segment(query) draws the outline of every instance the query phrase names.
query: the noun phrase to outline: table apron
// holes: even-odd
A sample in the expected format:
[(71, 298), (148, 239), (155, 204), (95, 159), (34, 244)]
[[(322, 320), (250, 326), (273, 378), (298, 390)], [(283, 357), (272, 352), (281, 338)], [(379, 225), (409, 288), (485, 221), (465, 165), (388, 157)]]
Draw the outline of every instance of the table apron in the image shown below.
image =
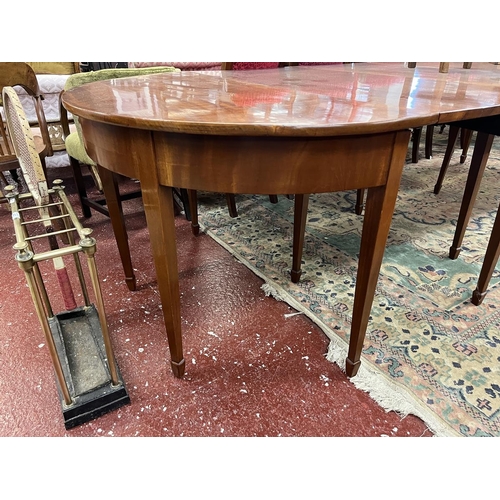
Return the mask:
[(393, 152), (397, 131), (371, 135), (327, 137), (310, 137), (230, 136), (185, 134), (135, 129), (81, 119), (85, 140), (85, 146), (91, 158), (102, 166), (112, 171), (141, 180), (141, 161), (152, 156), (148, 152), (154, 150), (158, 179), (161, 185), (191, 189), (230, 193), (269, 194), (301, 194), (338, 191), (385, 185)]

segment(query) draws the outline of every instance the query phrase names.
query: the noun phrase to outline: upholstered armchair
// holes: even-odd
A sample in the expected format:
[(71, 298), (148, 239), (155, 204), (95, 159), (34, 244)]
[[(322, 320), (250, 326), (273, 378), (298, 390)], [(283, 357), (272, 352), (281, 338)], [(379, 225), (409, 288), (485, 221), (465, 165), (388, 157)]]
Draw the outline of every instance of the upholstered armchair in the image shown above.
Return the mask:
[[(42, 104), (46, 120), (49, 135), (53, 152), (52, 156), (46, 158), (46, 165), (48, 169), (52, 168), (65, 167), (69, 165), (69, 159), (66, 153), (60, 118), (59, 101), (59, 96), (64, 87), (66, 81), (70, 75), (79, 72), (79, 63), (75, 62), (28, 62), (27, 64), (32, 68), (35, 73), (40, 92), (43, 97)], [(29, 123), (33, 125), (37, 122), (36, 112), (34, 106), (33, 101), (24, 89), (17, 87), (16, 91), (22, 104)], [(69, 115), (70, 122), (72, 120), (71, 115)]]

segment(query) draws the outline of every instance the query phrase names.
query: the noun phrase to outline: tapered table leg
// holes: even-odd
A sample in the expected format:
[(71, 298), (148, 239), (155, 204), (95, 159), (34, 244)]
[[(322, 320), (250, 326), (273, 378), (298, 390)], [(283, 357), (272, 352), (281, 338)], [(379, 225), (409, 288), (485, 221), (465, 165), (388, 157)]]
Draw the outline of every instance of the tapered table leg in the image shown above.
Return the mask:
[(182, 378), (185, 371), (185, 361), (183, 356), (179, 288), (173, 197), (173, 188), (161, 186), (155, 166), (156, 159), (152, 143), (138, 140), (138, 155), (142, 160), (139, 166), (141, 187), (146, 218), (162, 307), (163, 314), (171, 359), (170, 364), (174, 376)]
[(450, 125), (448, 141), (447, 146), (436, 184), (434, 188), (434, 195), (439, 193), (451, 159), (455, 146), (459, 131), (459, 127), (452, 125)]
[(449, 251), (449, 257), (454, 260), (459, 256), (463, 239), (479, 188), (493, 142), (494, 136), (483, 132), (478, 132), (476, 139), (473, 155), (460, 210), (453, 242)]
[(409, 135), (409, 130), (397, 133), (387, 182), (384, 186), (368, 189), (363, 226), (354, 302), (348, 355), (346, 361), (346, 373), (350, 378), (357, 374), (360, 364), (360, 358), (371, 309), (391, 222), (405, 159)]
[(185, 364), (182, 348), (179, 287), (178, 280), (177, 255), (173, 207), (172, 188), (157, 185), (154, 190), (143, 191), (143, 196), (146, 216), (155, 266), (163, 313), (167, 334), (171, 359), (171, 367), (174, 375), (180, 379), (184, 374)]

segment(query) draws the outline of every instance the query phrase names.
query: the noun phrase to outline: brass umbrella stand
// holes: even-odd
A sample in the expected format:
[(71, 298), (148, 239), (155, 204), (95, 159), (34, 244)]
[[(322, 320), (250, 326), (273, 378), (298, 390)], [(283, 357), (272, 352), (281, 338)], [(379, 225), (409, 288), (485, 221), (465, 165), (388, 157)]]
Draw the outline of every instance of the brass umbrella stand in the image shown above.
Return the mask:
[[(16, 93), (11, 87), (3, 89), (3, 99), (9, 128), (29, 192), (21, 194), (11, 185), (4, 190), (12, 216), (16, 240), (14, 247), (16, 251), (15, 260), (24, 272), (30, 292), (49, 350), (55, 373), (65, 426), (68, 430), (131, 402), (115, 359), (109, 334), (95, 259), (96, 241), (91, 235), (92, 230), (81, 225), (65, 193), (61, 180), (54, 181), (52, 189), (48, 189), (39, 159), (30, 147), (29, 127)], [(45, 261), (52, 261), (63, 297), (65, 310), (54, 315), (46, 284), (40, 271), (39, 264)], [(82, 294), (83, 305), (77, 306), (70, 277), (64, 262), (69, 256), (73, 257), (76, 272), (73, 281), (78, 281)], [(91, 303), (79, 254), (85, 255), (96, 304)], [(50, 245), (48, 250), (36, 251), (44, 240)]]

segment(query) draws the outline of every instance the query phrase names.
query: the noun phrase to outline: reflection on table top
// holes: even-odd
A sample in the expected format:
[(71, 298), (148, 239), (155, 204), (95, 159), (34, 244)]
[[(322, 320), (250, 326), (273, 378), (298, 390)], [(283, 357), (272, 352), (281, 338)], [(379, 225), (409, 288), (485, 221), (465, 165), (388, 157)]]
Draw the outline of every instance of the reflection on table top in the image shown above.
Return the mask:
[(438, 73), (438, 63), (418, 63), (415, 69), (408, 68), (405, 63), (357, 63), (344, 65), (291, 67), (279, 69), (239, 71), (179, 72), (118, 79), (87, 84), (66, 92), (63, 98), (64, 105), (76, 115), (102, 122), (147, 129), (186, 133), (238, 135), (326, 136), (375, 133), (471, 118), (500, 114), (500, 67), (490, 63), (473, 63), (472, 69), (462, 69), (461, 63), (451, 63), (448, 74)]

